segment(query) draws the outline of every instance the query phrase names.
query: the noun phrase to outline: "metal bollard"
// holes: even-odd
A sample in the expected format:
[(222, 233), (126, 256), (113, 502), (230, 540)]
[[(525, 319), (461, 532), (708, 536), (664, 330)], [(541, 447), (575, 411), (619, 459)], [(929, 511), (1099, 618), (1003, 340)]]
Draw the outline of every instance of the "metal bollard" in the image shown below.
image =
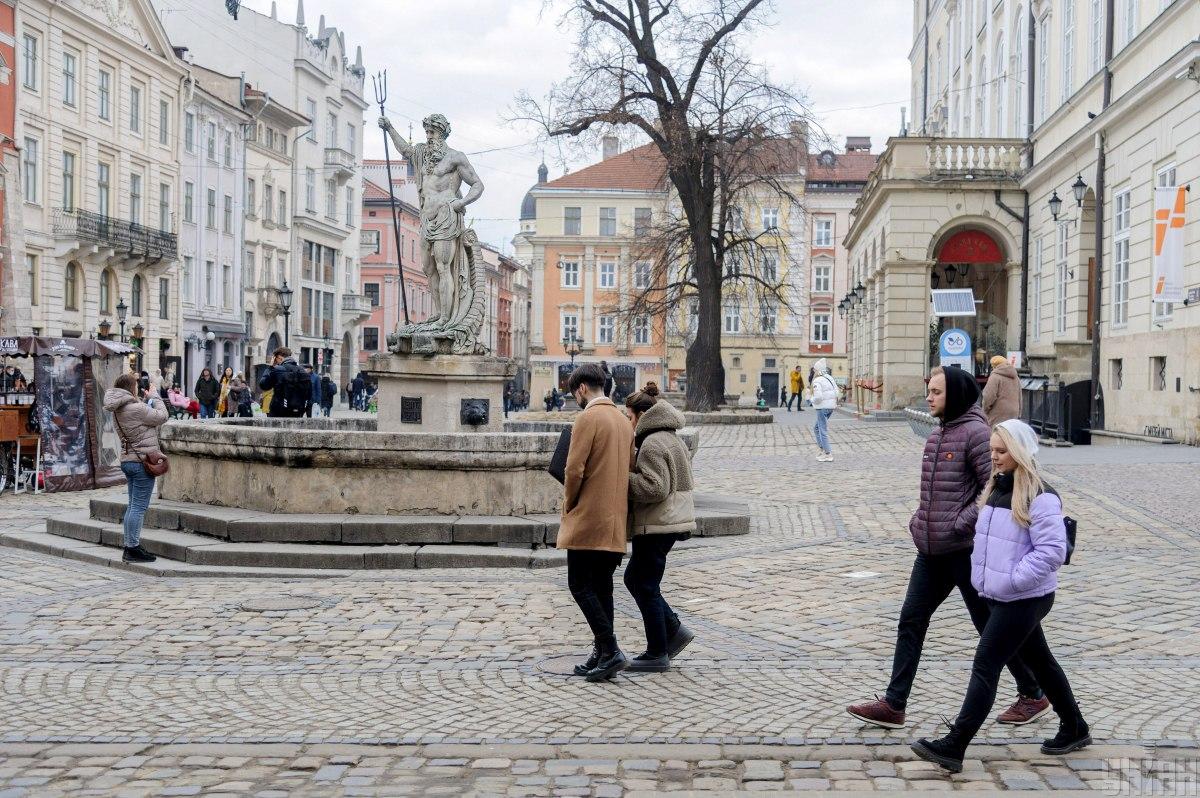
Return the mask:
[(1066, 441), (1066, 433), (1067, 423), (1069, 416), (1070, 398), (1065, 391), (1065, 383), (1059, 380), (1058, 387), (1058, 419), (1056, 439), (1060, 442)]

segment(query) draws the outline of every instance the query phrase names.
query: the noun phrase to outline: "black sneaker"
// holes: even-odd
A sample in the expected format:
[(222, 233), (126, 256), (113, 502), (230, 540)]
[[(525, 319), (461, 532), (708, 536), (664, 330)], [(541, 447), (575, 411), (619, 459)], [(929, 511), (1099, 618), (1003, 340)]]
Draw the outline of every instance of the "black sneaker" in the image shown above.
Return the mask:
[(694, 639), (695, 635), (692, 631), (682, 624), (680, 625), (668, 643), (668, 658), (673, 659), (679, 655)]
[(598, 648), (594, 646), (588, 659), (582, 664), (575, 665), (573, 671), (574, 675), (579, 676), (586, 676), (588, 672), (595, 668), (599, 660), (599, 653)]
[(1052, 755), (1063, 755), (1086, 747), (1093, 743), (1088, 725), (1082, 721), (1070, 724), (1060, 721), (1059, 731), (1054, 738), (1045, 740), (1040, 749), (1043, 754)]
[(600, 659), (595, 667), (586, 673), (585, 679), (589, 682), (597, 682), (610, 679), (618, 673), (628, 667), (629, 661), (618, 648), (612, 653)]
[(965, 748), (955, 737), (953, 731), (945, 737), (931, 741), (923, 738), (910, 745), (911, 749), (922, 759), (937, 764), (951, 773), (958, 773), (962, 771)]
[(133, 547), (124, 547), (122, 558), (123, 562), (140, 563), (148, 563), (156, 561), (156, 556), (148, 552), (140, 545)]
[(671, 661), (668, 655), (652, 656), (646, 652), (633, 658), (629, 663), (627, 670), (630, 672), (665, 672), (669, 670), (671, 666)]

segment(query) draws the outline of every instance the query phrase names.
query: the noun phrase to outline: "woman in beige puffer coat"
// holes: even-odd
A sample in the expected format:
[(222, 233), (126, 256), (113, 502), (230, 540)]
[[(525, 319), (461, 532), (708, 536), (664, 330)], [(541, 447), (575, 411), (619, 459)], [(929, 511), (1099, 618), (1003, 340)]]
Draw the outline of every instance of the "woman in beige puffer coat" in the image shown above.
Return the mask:
[(677, 433), (684, 425), (684, 416), (668, 402), (660, 400), (657, 384), (650, 382), (642, 391), (633, 393), (626, 401), (635, 430), (635, 453), (629, 477), (629, 494), (631, 513), (632, 554), (624, 574), (624, 582), (642, 612), (647, 638), (647, 652), (632, 659), (628, 671), (660, 672), (668, 670), (672, 660), (695, 636), (684, 626), (660, 593), (667, 556), (676, 541), (687, 539), (697, 529), (693, 496), (693, 476), (687, 447)]
[(139, 399), (137, 377), (130, 373), (121, 375), (104, 395), (103, 408), (114, 416), (114, 426), (121, 441), (121, 468), (126, 477), (128, 486), (128, 499), (123, 521), (123, 561), (140, 563), (151, 562), (157, 559), (140, 545), (140, 538), (143, 521), (153, 493), (155, 478), (147, 473), (139, 457), (159, 453), (158, 428), (168, 420), (168, 413), (159, 395), (159, 385), (155, 383)]

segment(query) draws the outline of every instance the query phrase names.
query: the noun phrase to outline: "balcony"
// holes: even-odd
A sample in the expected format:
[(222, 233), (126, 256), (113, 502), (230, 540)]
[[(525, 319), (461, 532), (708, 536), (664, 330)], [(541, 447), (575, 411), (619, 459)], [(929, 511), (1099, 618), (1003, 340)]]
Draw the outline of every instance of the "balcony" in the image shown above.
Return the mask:
[(345, 150), (337, 147), (327, 147), (325, 151), (325, 166), (333, 170), (333, 174), (339, 182), (345, 182), (353, 176), (357, 166), (357, 162), (354, 156)]
[(123, 256), (130, 262), (146, 262), (173, 261), (177, 256), (177, 236), (173, 233), (150, 228), (125, 220), (117, 219), (86, 210), (57, 210), (54, 219), (54, 234), (57, 239), (75, 242), (71, 249), (71, 257), (75, 256), (81, 250), (97, 246), (113, 250), (114, 254)]
[(363, 295), (346, 293), (342, 295), (342, 309), (343, 317), (352, 320), (360, 320), (369, 317), (373, 311), (373, 307), (369, 299)]

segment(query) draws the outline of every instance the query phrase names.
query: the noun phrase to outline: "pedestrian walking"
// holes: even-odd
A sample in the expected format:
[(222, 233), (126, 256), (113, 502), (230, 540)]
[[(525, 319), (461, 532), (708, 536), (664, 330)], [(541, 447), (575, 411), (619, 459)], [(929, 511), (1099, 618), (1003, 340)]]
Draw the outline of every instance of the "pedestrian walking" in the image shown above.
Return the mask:
[(112, 414), (122, 447), (121, 469), (127, 480), (127, 505), (123, 520), (122, 560), (126, 562), (146, 563), (155, 561), (156, 557), (141, 546), (140, 540), (144, 517), (151, 500), (156, 478), (146, 470), (142, 460), (149, 458), (154, 459), (162, 457), (158, 440), (158, 428), (168, 420), (168, 412), (158, 394), (157, 385), (139, 392), (138, 378), (132, 372), (119, 375), (112, 387), (105, 392), (102, 404), (105, 410)]
[(301, 368), (293, 356), (289, 347), (279, 347), (273, 352), (271, 368), (264, 371), (259, 381), (259, 389), (272, 392), (267, 415), (271, 417), (300, 417), (305, 415), (311, 402), (312, 392), (311, 381), (308, 374)]
[(817, 414), (814, 432), (820, 452), (816, 458), (818, 462), (832, 462), (833, 458), (828, 432), (828, 421), (836, 408), (840, 392), (836, 383), (831, 376), (825, 359), (821, 358), (813, 366), (814, 377), (810, 382), (813, 406)]
[(234, 375), (232, 367), (226, 366), (224, 371), (221, 374), (221, 394), (219, 399), (217, 399), (217, 418), (227, 418), (233, 415), (237, 410), (237, 406), (229, 402), (229, 386), (233, 381)]
[(1092, 743), (1088, 726), (1075, 699), (1069, 681), (1050, 650), (1040, 624), (1054, 604), (1058, 571), (1067, 556), (1067, 542), (1061, 498), (1041, 474), (1036, 458), (1038, 443), (1034, 430), (1022, 421), (1009, 419), (994, 427), (989, 443), (993, 475), (981, 497), (971, 562), (971, 584), (990, 608), (975, 654), (968, 687), (960, 712), (946, 736), (932, 741), (922, 738), (911, 746), (915, 754), (952, 772), (960, 772), (966, 750), (994, 704), (1000, 672), (1010, 658), (1018, 654), (1039, 681), (1060, 720), (1058, 733), (1040, 747), (1043, 754), (1060, 755), (1083, 748)]
[(578, 366), (569, 377), (568, 388), (582, 410), (574, 423), (565, 471), (563, 508), (556, 546), (567, 551), (567, 580), (570, 591), (593, 633), (594, 647), (583, 674), (589, 683), (608, 679), (629, 665), (614, 636), (613, 575), (626, 550), (629, 476), (634, 434), (628, 420), (603, 393), (605, 376), (600, 366), (592, 363)]
[(798, 366), (793, 366), (789, 376), (789, 380), (791, 395), (788, 400), (787, 407), (790, 413), (793, 400), (797, 402), (799, 412), (804, 410), (804, 403), (803, 392), (805, 388), (805, 382), (802, 375), (799, 370)]
[(600, 363), (601, 368), (605, 376), (603, 392), (603, 395), (609, 398), (612, 398), (614, 384), (614, 380), (612, 374), (606, 361), (602, 360)]
[(316, 372), (312, 364), (305, 364), (303, 368), (309, 380), (310, 392), (309, 403), (305, 412), (305, 416), (311, 418), (316, 415), (320, 414), (323, 401), (323, 392), (320, 375)]
[[(978, 404), (980, 390), (972, 374), (955, 367), (933, 369), (926, 394), (931, 414), (941, 422), (931, 433), (924, 447), (918, 507), (908, 526), (917, 550), (898, 624), (891, 680), (883, 698), (848, 706), (849, 714), (869, 724), (887, 728), (900, 728), (904, 725), (907, 701), (918, 667), (928, 625), (935, 611), (957, 586), (976, 630), (982, 632), (988, 620), (988, 607), (971, 583), (971, 549), (978, 511), (977, 500), (991, 478), (990, 433)], [(1018, 700), (997, 718), (998, 722), (1019, 725), (1038, 719), (1051, 708), (1031, 670), (1017, 656), (1007, 663), (1019, 690)]]
[(697, 528), (693, 495), (693, 477), (688, 449), (677, 433), (685, 424), (685, 416), (669, 403), (660, 399), (657, 383), (649, 382), (641, 391), (631, 394), (626, 400), (634, 431), (634, 462), (628, 478), (631, 513), (632, 554), (624, 572), (624, 583), (637, 604), (642, 615), (647, 641), (645, 652), (630, 659), (629, 671), (661, 672), (669, 670), (671, 662), (694, 638), (694, 634), (683, 624), (661, 594), (661, 585), (668, 555), (676, 542), (688, 539)]
[(333, 413), (333, 404), (337, 397), (337, 384), (336, 386), (327, 373), (321, 377), (321, 413), (328, 419)]
[(788, 406), (788, 394), (787, 387), (783, 386), (780, 390), (779, 404), (778, 407), (783, 408)]
[(227, 397), (228, 415), (248, 418), (252, 416), (252, 393), (240, 372), (232, 378), (229, 384), (229, 389)]
[(353, 409), (361, 411), (365, 409), (365, 377), (364, 373), (360, 371), (351, 382), (351, 405)]
[(1020, 412), (1021, 387), (1016, 368), (1003, 357), (998, 355), (991, 358), (992, 369), (982, 393), (982, 407), (989, 425), (993, 427), (1006, 420), (1019, 418)]
[(216, 417), (216, 410), (221, 391), (220, 383), (214, 377), (211, 370), (205, 366), (196, 384), (194, 394), (200, 405), (200, 416), (203, 419)]

